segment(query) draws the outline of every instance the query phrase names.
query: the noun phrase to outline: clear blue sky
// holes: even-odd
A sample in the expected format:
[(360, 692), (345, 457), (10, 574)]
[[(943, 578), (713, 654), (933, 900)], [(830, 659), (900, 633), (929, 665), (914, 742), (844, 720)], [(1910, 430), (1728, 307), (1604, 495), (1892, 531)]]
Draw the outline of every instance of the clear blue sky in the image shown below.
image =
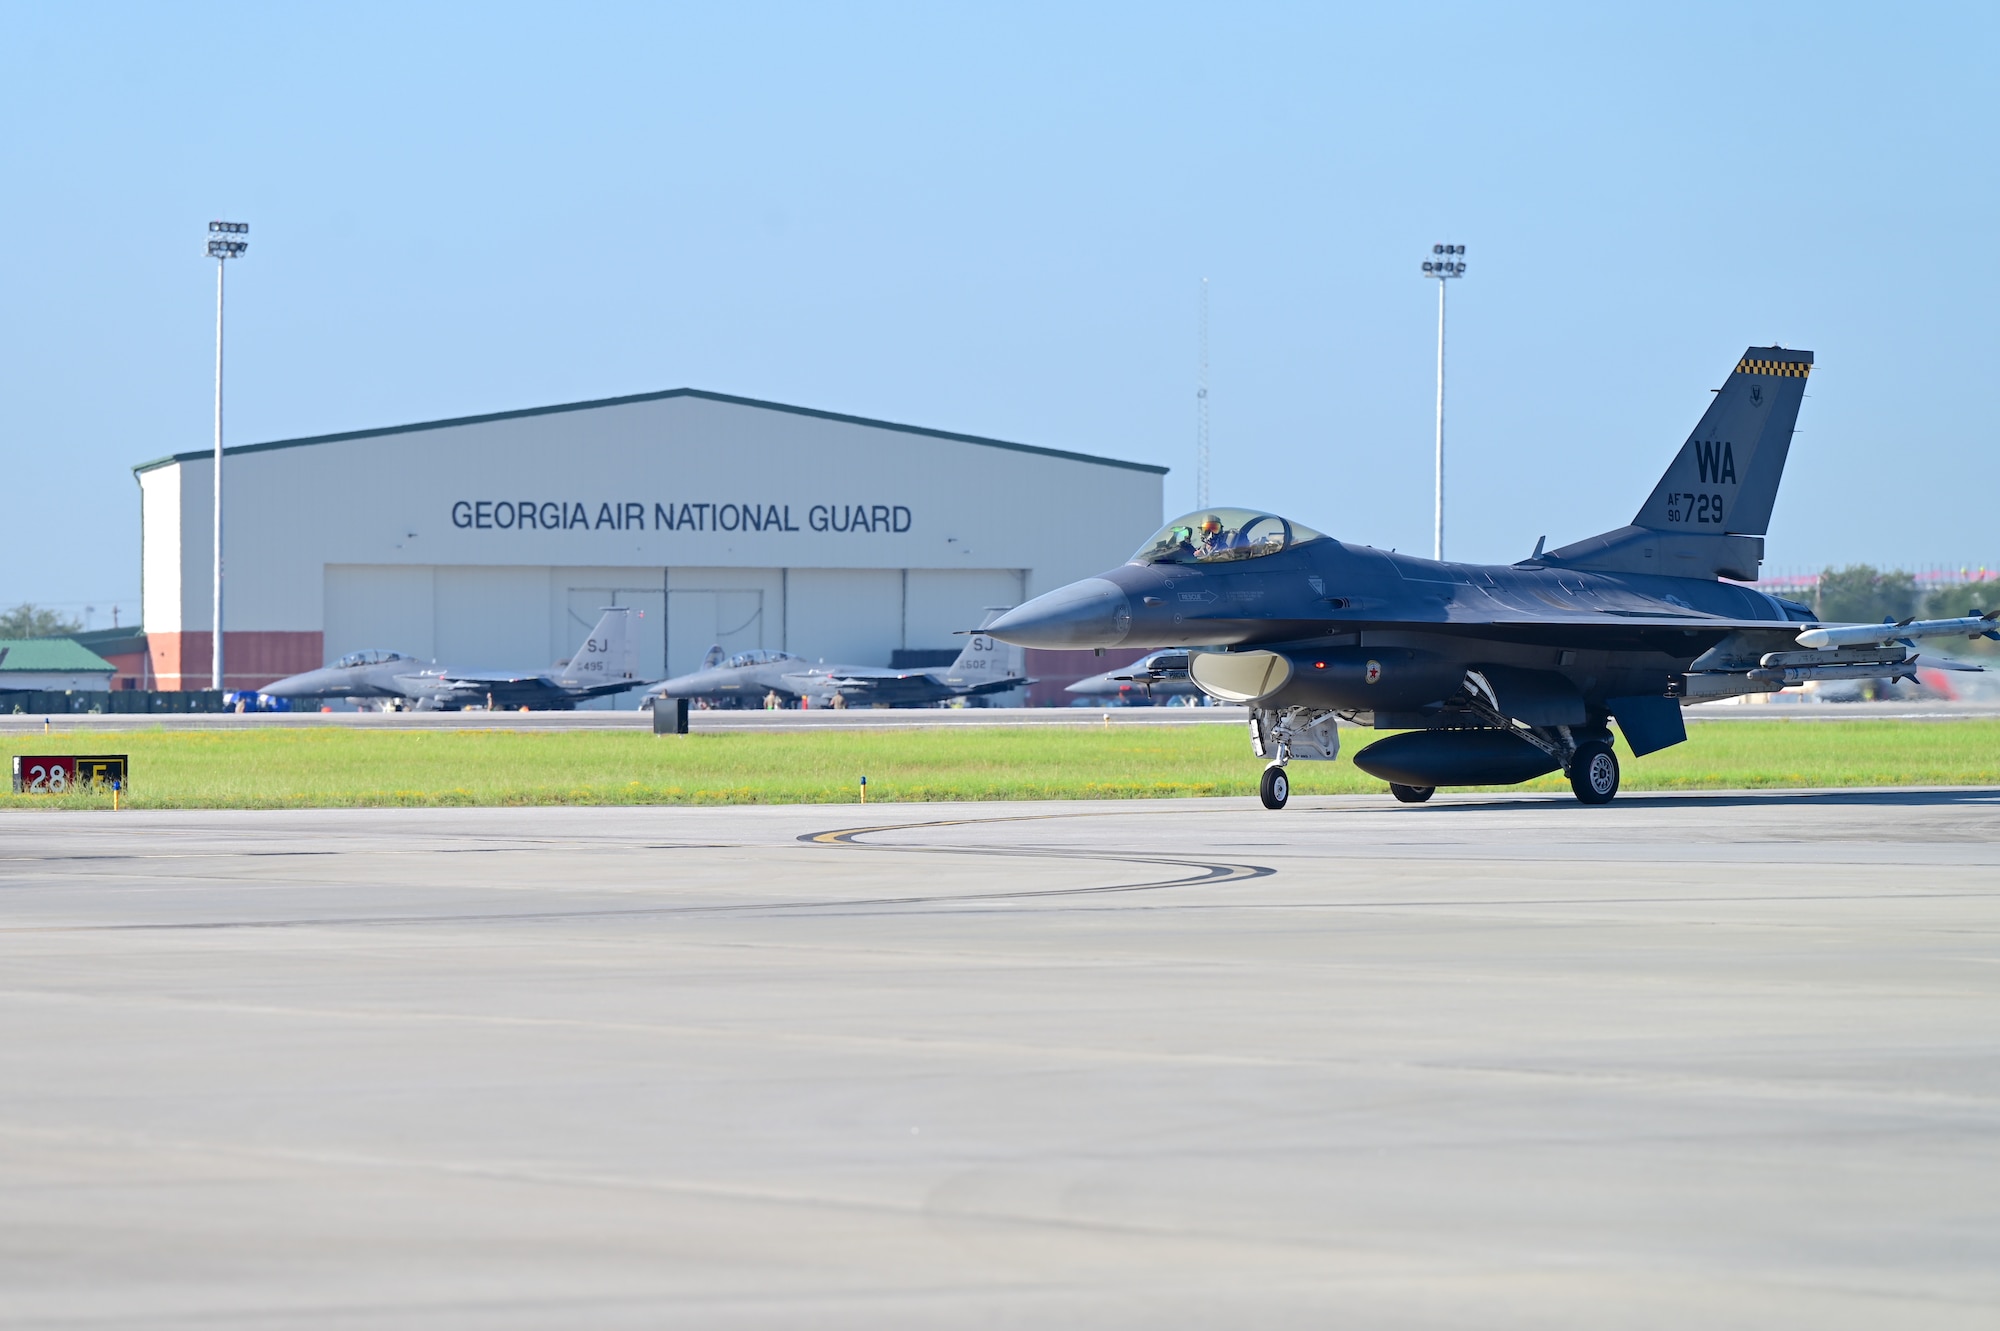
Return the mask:
[(250, 221), (252, 250), (230, 273), (230, 440), (239, 443), (686, 385), (1170, 465), (1168, 509), (1192, 504), (1197, 285), (1211, 278), (1214, 498), (1276, 508), (1347, 539), (1428, 551), (1435, 293), (1416, 268), (1432, 241), (1466, 242), (1472, 271), (1451, 293), (1452, 556), (1500, 561), (1627, 522), (1745, 344), (1777, 342), (1819, 355), (1770, 543), (1770, 570), (1851, 561), (2000, 563), (1994, 426), (1997, 11), (1992, 6), (975, 6), (349, 6), (10, 6), (4, 56), (4, 348), (8, 545), (0, 601), (136, 607), (139, 517), (131, 464), (209, 442), (213, 271), (200, 249), (211, 216)]

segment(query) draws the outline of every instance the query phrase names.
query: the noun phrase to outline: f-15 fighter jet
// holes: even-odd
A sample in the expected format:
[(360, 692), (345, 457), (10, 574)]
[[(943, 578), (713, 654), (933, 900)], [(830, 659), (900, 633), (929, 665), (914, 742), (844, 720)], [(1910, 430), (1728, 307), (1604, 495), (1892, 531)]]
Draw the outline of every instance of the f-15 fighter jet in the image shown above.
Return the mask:
[(630, 608), (608, 608), (572, 656), (538, 672), (464, 671), (425, 665), (412, 657), (396, 651), (368, 650), (348, 654), (329, 666), (276, 681), (260, 691), (267, 696), (288, 698), (319, 697), (399, 701), (421, 710), (457, 710), (473, 704), (501, 709), (572, 710), (578, 701), (639, 688), (636, 647), (629, 631)]
[[(1024, 687), (1037, 681), (1022, 677), (1019, 652), (982, 634), (974, 633), (951, 666), (916, 669), (817, 664), (787, 652), (757, 648), (722, 660), (720, 648), (713, 648), (702, 669), (652, 685), (641, 698), (642, 710), (656, 697), (704, 698), (727, 705), (755, 705), (772, 692), (787, 700), (803, 699), (812, 707), (830, 706), (838, 695), (844, 705), (924, 706), (962, 697), (984, 696)], [(990, 610), (988, 620), (1002, 612)]]
[(1129, 702), (1158, 702), (1181, 697), (1197, 697), (1201, 693), (1189, 677), (1189, 653), (1183, 649), (1168, 649), (1151, 653), (1135, 662), (1079, 680), (1065, 687), (1065, 692), (1081, 698), (1114, 698)]

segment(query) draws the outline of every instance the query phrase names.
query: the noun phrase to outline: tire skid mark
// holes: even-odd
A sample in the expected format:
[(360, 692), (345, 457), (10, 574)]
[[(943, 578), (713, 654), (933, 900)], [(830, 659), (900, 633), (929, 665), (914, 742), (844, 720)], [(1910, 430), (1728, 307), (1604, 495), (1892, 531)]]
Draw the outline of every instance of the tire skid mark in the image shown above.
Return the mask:
[(1161, 891), (1174, 888), (1240, 882), (1275, 875), (1273, 866), (1118, 852), (1039, 847), (873, 846), (854, 839), (868, 833), (937, 826), (1087, 816), (1080, 813), (961, 819), (843, 829), (797, 837), (806, 844), (837, 845), (877, 852), (1075, 860), (1181, 870), (1167, 877), (1081, 887), (1028, 889), (975, 893), (941, 893), (824, 900), (747, 902), (544, 911), (455, 913), (431, 915), (320, 916), (296, 919), (238, 920), (0, 927), (0, 934), (128, 932), (193, 932), (241, 929), (281, 929), (352, 926), (383, 927), (492, 923), (528, 923), (767, 913), (827, 913), (999, 903)]

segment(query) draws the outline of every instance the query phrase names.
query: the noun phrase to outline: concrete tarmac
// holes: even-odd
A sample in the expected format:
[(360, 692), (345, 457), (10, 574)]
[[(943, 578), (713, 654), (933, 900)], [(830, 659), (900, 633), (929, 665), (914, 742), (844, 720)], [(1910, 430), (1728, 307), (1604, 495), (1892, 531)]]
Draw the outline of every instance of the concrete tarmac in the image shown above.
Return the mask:
[(9, 1327), (1658, 1327), (1993, 1327), (2000, 1306), (2000, 789), (1627, 797), (1602, 810), (1546, 797), (1303, 798), (1276, 815), (1247, 802), (7, 815), (0, 827), (0, 1324)]

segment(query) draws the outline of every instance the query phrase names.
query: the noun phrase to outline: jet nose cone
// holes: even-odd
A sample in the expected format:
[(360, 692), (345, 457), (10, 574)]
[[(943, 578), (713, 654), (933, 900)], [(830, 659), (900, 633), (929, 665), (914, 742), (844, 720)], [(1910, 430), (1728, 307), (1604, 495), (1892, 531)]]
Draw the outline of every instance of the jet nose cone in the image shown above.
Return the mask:
[(332, 691), (333, 682), (330, 672), (323, 669), (303, 673), (278, 680), (266, 685), (258, 691), (266, 696), (283, 698), (319, 696)]
[(1107, 579), (1091, 577), (1035, 598), (1003, 614), (982, 630), (985, 634), (1022, 647), (1049, 648), (1113, 647), (1122, 643), (1129, 632), (1132, 614), (1130, 602), (1123, 590)]

